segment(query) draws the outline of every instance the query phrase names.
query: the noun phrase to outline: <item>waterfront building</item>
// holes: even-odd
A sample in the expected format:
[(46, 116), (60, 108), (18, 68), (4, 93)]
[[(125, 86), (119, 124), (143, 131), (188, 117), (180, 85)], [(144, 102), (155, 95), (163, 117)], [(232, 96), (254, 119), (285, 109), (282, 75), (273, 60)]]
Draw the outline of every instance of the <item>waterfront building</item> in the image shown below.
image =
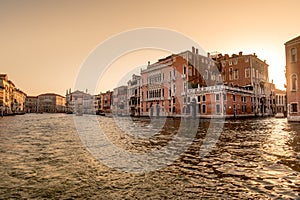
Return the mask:
[(296, 37), (296, 38), (292, 39), (285, 43), (286, 63), (286, 81), (287, 85), (286, 89), (287, 97), (287, 117), (288, 121), (300, 121), (300, 111), (299, 107), (300, 103), (300, 93), (299, 91), (300, 87), (300, 83), (299, 79), (300, 75), (300, 36)]
[(142, 90), (141, 95), (141, 114), (147, 116), (163, 116), (180, 115), (181, 111), (182, 89), (182, 80), (178, 81), (181, 77), (183, 66), (187, 62), (181, 56), (175, 55), (171, 55), (167, 57), (162, 59), (157, 62), (153, 64), (148, 63), (147, 68), (141, 71)]
[(112, 106), (113, 96), (113, 92), (111, 91), (106, 91), (105, 93), (101, 93), (99, 94), (100, 96), (100, 108), (101, 112), (107, 113), (111, 113), (112, 111), (111, 104)]
[[(215, 53), (204, 55), (199, 54), (197, 49), (192, 46), (192, 51), (185, 51), (178, 54), (173, 54), (159, 60), (151, 65), (149, 61), (146, 69), (141, 70), (141, 76), (133, 75), (131, 80), (128, 81), (127, 90), (128, 113), (133, 116), (190, 116), (205, 117), (209, 118), (214, 117), (236, 117), (259, 116), (269, 116), (273, 115), (277, 112), (275, 90), (275, 86), (273, 82), (269, 82), (268, 65), (266, 62), (259, 59), (256, 54), (243, 55), (242, 52), (230, 56), (227, 54)], [(124, 94), (119, 90), (124, 90), (125, 86), (114, 89), (113, 110), (120, 114), (125, 106), (122, 96)]]
[(113, 114), (118, 115), (125, 116), (129, 114), (128, 111), (128, 107), (127, 94), (128, 86), (119, 86), (113, 90), (113, 91), (112, 110)]
[(99, 94), (95, 95), (94, 96), (94, 109), (96, 114), (99, 114), (103, 112), (101, 109), (101, 95)]
[(47, 93), (39, 95), (38, 94), (37, 100), (38, 104), (37, 108), (37, 112), (43, 113), (42, 112), (54, 113), (58, 113), (65, 112), (65, 107), (66, 101), (65, 97), (62, 96), (58, 94), (52, 93)]
[(217, 55), (214, 59), (220, 63), (221, 68), (220, 72), (221, 72), (223, 82), (226, 86), (239, 88), (252, 91), (253, 93), (251, 96), (252, 100), (252, 104), (254, 111), (255, 115), (263, 116), (266, 115), (273, 115), (275, 107), (274, 101), (275, 97), (274, 93), (275, 89), (275, 85), (269, 82), (268, 68), (268, 64), (264, 61), (260, 60), (255, 53), (253, 54), (245, 55), (241, 52), (238, 54), (234, 54), (230, 57), (227, 53), (223, 56), (222, 54)]
[(192, 89), (188, 89), (187, 105), (186, 114), (193, 116), (201, 117), (206, 118), (231, 117), (243, 117), (254, 116), (254, 107), (252, 106), (253, 100), (253, 91), (244, 88), (225, 86), (227, 85), (216, 85), (214, 86), (210, 86)]
[(18, 89), (12, 81), (8, 79), (8, 75), (6, 74), (0, 74), (0, 108), (2, 113), (2, 110), (4, 114), (19, 113), (21, 113), (25, 111), (24, 106), (25, 108), (25, 103), (26, 95), (22, 90)]
[(133, 74), (132, 77), (132, 79), (127, 82), (128, 86), (127, 97), (128, 107), (128, 111), (131, 116), (140, 116), (141, 112), (141, 105), (140, 101), (141, 95), (141, 76)]
[(285, 116), (286, 116), (287, 108), (286, 95), (286, 91), (281, 90), (277, 89), (275, 91), (275, 101), (276, 109), (276, 113), (281, 113)]
[(84, 114), (95, 114), (96, 110), (95, 109), (95, 105), (94, 96), (82, 91), (77, 90), (73, 92), (72, 93), (70, 88), (69, 91), (67, 89), (66, 94), (66, 111), (67, 113)]
[(38, 97), (36, 96), (27, 96), (25, 102), (25, 112), (28, 113), (35, 113), (37, 112), (38, 104)]

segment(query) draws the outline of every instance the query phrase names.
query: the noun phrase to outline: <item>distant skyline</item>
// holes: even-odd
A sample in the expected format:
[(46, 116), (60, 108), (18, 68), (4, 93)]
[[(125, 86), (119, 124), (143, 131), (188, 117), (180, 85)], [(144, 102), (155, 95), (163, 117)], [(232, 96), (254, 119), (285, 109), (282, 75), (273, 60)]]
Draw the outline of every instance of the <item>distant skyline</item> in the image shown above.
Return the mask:
[[(299, 10), (300, 4), (299, 0), (274, 1), (268, 0), (258, 1), (219, 0), (213, 1), (195, 0), (181, 1), (173, 0), (157, 1), (139, 1), (135, 0), (117, 1), (82, 1), (76, 0), (68, 1), (64, 0), (58, 1), (40, 1), (26, 0), (22, 1), (10, 0), (1, 0), (0, 5), (0, 73), (6, 73), (16, 86), (29, 95), (38, 95), (44, 93), (53, 92), (65, 96), (66, 89), (73, 88), (80, 67), (93, 49), (107, 39), (116, 34), (133, 29), (147, 27), (155, 27), (173, 30), (193, 39), (207, 52), (217, 51), (224, 54), (236, 54), (242, 50), (244, 55), (256, 53), (261, 60), (265, 60), (269, 65), (269, 79), (274, 81), (278, 89), (282, 89), (285, 82), (284, 72), (285, 68), (285, 54), (284, 43), (293, 38), (300, 35), (300, 14)], [(146, 65), (148, 61), (155, 62), (171, 53), (163, 51), (147, 49), (126, 54), (113, 62), (99, 83), (98, 92), (103, 92), (107, 90), (112, 90), (125, 75), (132, 71), (139, 71), (141, 67)]]

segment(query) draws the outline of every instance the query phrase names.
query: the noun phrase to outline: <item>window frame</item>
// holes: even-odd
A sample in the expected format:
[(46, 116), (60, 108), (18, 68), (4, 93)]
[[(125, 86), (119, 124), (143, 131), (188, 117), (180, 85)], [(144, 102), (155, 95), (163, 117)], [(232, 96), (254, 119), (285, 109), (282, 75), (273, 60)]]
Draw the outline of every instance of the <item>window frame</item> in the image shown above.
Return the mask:
[(292, 63), (297, 62), (297, 50), (294, 46), (293, 48), (291, 48), (290, 52), (291, 54), (291, 58), (290, 56), (291, 60)]
[[(298, 84), (297, 83), (298, 79), (297, 74), (293, 73), (293, 75), (292, 73), (290, 79), (291, 77), (291, 89), (289, 89), (293, 92), (296, 92), (297, 90), (297, 86)], [(295, 78), (295, 79), (292, 78), (296, 77)]]
[[(291, 102), (290, 107), (290, 113), (294, 114), (298, 113), (298, 109), (299, 109), (298, 106), (298, 102)], [(297, 111), (295, 111), (297, 112), (293, 111), (293, 105), (296, 105), (296, 109)]]

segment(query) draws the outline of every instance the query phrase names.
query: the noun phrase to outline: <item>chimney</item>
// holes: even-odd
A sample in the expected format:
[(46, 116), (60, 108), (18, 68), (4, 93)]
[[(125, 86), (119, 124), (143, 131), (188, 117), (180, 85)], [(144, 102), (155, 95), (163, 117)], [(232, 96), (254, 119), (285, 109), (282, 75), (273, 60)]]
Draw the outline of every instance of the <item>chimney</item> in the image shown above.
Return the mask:
[(210, 53), (208, 51), (207, 55), (208, 59), (210, 57)]
[(196, 48), (196, 54), (198, 54), (198, 48)]
[(243, 52), (241, 50), (239, 53), (239, 56), (242, 56), (243, 54)]
[(150, 61), (148, 61), (148, 67), (150, 65)]
[(196, 47), (192, 46), (192, 51), (193, 55), (195, 52), (195, 48)]
[(257, 53), (252, 54), (256, 57), (257, 57), (256, 54)]

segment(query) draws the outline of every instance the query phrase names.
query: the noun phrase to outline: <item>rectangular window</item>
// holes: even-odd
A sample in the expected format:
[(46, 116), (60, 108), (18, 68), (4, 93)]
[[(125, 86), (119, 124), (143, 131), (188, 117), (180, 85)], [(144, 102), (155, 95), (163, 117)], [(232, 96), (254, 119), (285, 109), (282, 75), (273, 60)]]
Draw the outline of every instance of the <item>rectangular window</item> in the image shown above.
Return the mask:
[(229, 60), (229, 64), (231, 67), (232, 63), (232, 60)]
[(201, 100), (200, 96), (196, 97), (198, 98), (198, 102), (202, 101)]
[(238, 69), (235, 69), (234, 72), (234, 79), (236, 80), (239, 78), (238, 75), (239, 77), (238, 73)]
[(202, 105), (202, 113), (206, 113), (206, 105)]
[(233, 101), (237, 100), (235, 99), (235, 95), (232, 95), (232, 96)]
[(245, 78), (249, 78), (250, 76), (250, 68), (246, 68), (245, 71)]
[(297, 56), (296, 48), (292, 48), (291, 51), (291, 62), (296, 62), (297, 57), (296, 54)]
[(231, 68), (229, 68), (229, 80), (233, 80), (233, 69)]
[(219, 101), (220, 99), (220, 94), (216, 94), (216, 101)]
[(291, 106), (291, 113), (297, 113), (298, 112), (297, 103), (292, 103)]
[(226, 81), (226, 70), (224, 69), (222, 73), (222, 80), (225, 81)]
[(242, 112), (246, 112), (246, 105), (242, 105)]
[(216, 113), (219, 114), (220, 112), (220, 104), (216, 104)]

